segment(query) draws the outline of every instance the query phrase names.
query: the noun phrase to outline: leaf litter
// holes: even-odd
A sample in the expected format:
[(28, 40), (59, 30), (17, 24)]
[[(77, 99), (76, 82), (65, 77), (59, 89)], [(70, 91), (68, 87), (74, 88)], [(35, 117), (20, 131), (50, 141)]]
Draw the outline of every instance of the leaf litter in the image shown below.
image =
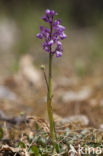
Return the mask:
[[(32, 117), (25, 116), (25, 120), (19, 124), (15, 123), (6, 122), (2, 121), (0, 127), (0, 153), (1, 155), (26, 156), (34, 155), (35, 156), (69, 156), (67, 155), (73, 156), (73, 154), (75, 155), (74, 156), (78, 155), (78, 152), (75, 153), (70, 153), (70, 149), (77, 149), (78, 145), (80, 145), (83, 147), (92, 147), (96, 148), (98, 147), (103, 148), (103, 131), (99, 129), (91, 128), (83, 125), (79, 122), (72, 122), (64, 123), (59, 125), (57, 120), (56, 124), (55, 122), (56, 130), (56, 139), (57, 139), (54, 144), (53, 144), (50, 137), (48, 124), (45, 120), (35, 117), (30, 116)], [(54, 149), (53, 146), (54, 145), (55, 149), (56, 150), (54, 154), (52, 154)], [(92, 152), (91, 150), (91, 154), (92, 156)]]

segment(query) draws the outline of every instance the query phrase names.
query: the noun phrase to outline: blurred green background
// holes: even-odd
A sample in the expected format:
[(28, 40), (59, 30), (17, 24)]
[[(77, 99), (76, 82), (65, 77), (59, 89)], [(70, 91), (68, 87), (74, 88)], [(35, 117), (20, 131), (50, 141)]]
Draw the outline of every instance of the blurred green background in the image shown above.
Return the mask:
[(20, 58), (27, 53), (31, 54), (34, 59), (34, 64), (38, 66), (43, 63), (48, 64), (47, 60), (48, 56), (47, 53), (43, 52), (40, 41), (35, 37), (39, 31), (39, 27), (41, 24), (43, 25), (41, 18), (47, 8), (56, 10), (59, 14), (59, 18), (61, 18), (63, 23), (66, 27), (66, 33), (68, 37), (63, 43), (64, 47), (64, 54), (62, 59), (54, 59), (55, 68), (55, 72), (57, 75), (63, 73), (64, 75), (67, 68), (70, 75), (74, 74), (81, 76), (100, 74), (103, 73), (103, 0), (96, 1), (98, 0), (51, 0), (10, 0), (0, 0), (0, 74), (10, 74), (16, 72), (18, 69), (18, 63)]

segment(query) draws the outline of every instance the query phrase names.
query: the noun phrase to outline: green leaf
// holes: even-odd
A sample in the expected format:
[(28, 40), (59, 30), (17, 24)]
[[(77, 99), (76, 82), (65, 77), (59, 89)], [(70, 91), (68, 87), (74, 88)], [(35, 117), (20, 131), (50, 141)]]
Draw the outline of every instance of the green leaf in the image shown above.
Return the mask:
[(46, 139), (45, 138), (41, 138), (41, 136), (38, 140), (38, 144), (44, 146), (48, 145), (47, 144)]
[(83, 135), (85, 135), (88, 131), (88, 129), (84, 129), (81, 133)]
[(0, 141), (3, 137), (3, 130), (4, 129), (0, 128)]
[(55, 148), (57, 153), (60, 153), (60, 148), (59, 144), (55, 143)]
[(22, 148), (25, 148), (26, 147), (24, 143), (20, 141), (18, 145)]
[(36, 131), (39, 131), (40, 128), (38, 124), (39, 123), (35, 123), (35, 127)]
[(31, 146), (30, 150), (32, 154), (35, 154), (35, 156), (39, 156), (39, 152), (38, 147), (37, 148), (34, 144), (33, 146)]

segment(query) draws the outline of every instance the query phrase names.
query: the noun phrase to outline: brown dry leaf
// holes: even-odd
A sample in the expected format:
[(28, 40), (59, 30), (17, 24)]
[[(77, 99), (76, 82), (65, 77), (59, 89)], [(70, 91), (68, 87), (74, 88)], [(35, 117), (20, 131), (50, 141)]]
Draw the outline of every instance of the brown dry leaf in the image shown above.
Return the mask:
[(7, 145), (3, 145), (0, 150), (0, 154), (3, 155), (3, 153), (6, 153), (8, 156), (10, 153), (13, 154), (15, 156), (17, 155), (15, 154), (19, 154), (21, 156), (30, 156), (30, 155), (27, 151), (26, 149), (22, 149), (18, 147), (19, 148), (14, 148)]

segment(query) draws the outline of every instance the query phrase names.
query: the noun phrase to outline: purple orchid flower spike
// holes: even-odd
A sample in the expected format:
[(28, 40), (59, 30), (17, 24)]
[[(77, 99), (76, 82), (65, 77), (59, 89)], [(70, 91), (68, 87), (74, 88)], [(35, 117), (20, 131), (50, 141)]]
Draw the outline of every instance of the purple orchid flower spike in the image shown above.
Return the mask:
[[(50, 53), (51, 51), (52, 55), (56, 54), (56, 57), (60, 57), (62, 56), (62, 52), (63, 52), (61, 40), (65, 39), (67, 37), (65, 33), (64, 34), (65, 28), (65, 27), (61, 25), (61, 20), (59, 19), (54, 20), (54, 16), (59, 15), (53, 10), (49, 10), (48, 8), (45, 12), (45, 13), (42, 18), (44, 21), (44, 22), (48, 23), (50, 28), (45, 27), (45, 28), (42, 26), (40, 26), (40, 33), (37, 34), (36, 37), (42, 40), (43, 39), (44, 39), (43, 44), (43, 48), (46, 52)], [(55, 49), (51, 47), (53, 47), (54, 44), (55, 46), (54, 45)]]

